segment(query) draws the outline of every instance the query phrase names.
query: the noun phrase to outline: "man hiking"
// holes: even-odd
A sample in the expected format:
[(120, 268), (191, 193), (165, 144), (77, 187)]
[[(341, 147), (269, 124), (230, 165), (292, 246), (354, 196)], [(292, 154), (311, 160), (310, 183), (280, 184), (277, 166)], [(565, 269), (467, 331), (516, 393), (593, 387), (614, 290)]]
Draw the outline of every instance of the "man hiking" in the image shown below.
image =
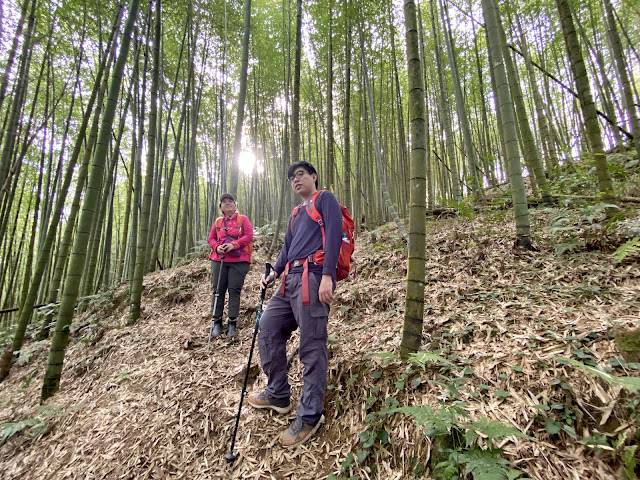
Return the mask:
[[(304, 366), (302, 395), (298, 406), (296, 419), (279, 437), (280, 444), (287, 448), (294, 448), (309, 440), (324, 421), (323, 401), (327, 380), (328, 359), (327, 354), (327, 328), (329, 312), (336, 280), (336, 268), (342, 240), (342, 215), (339, 203), (330, 191), (323, 191), (314, 197), (318, 186), (318, 176), (315, 168), (308, 162), (300, 161), (291, 165), (288, 170), (288, 178), (294, 192), (302, 198), (303, 203), (294, 210), (290, 218), (284, 244), (272, 272), (266, 277), (262, 276), (261, 283), (265, 287), (284, 273), (281, 285), (274, 294), (260, 319), (258, 343), (262, 367), (268, 378), (267, 388), (262, 392), (251, 393), (248, 398), (249, 404), (256, 408), (269, 409), (285, 414), (291, 410), (290, 389), (287, 372), (286, 343), (295, 329), (300, 328), (299, 358)], [(311, 218), (310, 213), (314, 207), (320, 215), (324, 230), (324, 236), (320, 223)]]

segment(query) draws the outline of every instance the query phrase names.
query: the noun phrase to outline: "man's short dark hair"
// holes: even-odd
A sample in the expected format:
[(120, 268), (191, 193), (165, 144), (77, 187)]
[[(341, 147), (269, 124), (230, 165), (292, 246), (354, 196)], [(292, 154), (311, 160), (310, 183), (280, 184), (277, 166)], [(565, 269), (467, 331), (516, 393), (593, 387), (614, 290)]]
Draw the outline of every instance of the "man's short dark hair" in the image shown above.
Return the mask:
[(288, 179), (292, 178), (295, 171), (299, 168), (303, 168), (310, 174), (316, 174), (316, 178), (315, 182), (316, 190), (318, 187), (318, 175), (316, 170), (313, 165), (308, 162), (304, 161), (299, 161), (292, 164), (289, 168), (287, 174)]

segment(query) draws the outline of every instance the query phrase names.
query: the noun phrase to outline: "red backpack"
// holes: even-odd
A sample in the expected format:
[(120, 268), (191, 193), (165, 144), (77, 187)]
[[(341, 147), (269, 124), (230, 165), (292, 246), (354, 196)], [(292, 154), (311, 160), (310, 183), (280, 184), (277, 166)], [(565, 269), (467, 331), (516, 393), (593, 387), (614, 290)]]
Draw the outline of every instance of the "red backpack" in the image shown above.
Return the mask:
[[(337, 281), (347, 278), (351, 269), (351, 265), (352, 255), (355, 247), (354, 236), (355, 224), (347, 208), (341, 204), (340, 205), (342, 216), (342, 241), (338, 259), (336, 277)], [(323, 239), (323, 250), (325, 243), (325, 234), (324, 223), (322, 217), (315, 206), (317, 197), (325, 190), (320, 190), (314, 194), (310, 203), (311, 209), (309, 212), (309, 205), (307, 205), (307, 212), (311, 218), (320, 225)], [(323, 251), (316, 257), (323, 257)], [(322, 258), (318, 259), (317, 263), (322, 263)]]
[[(355, 247), (354, 236), (355, 224), (347, 208), (339, 203), (341, 209), (342, 217), (342, 242), (339, 254), (337, 266), (336, 279), (339, 281), (347, 278), (351, 269), (351, 265), (352, 255)], [(306, 206), (308, 215), (321, 226), (323, 245), (323, 250), (315, 252), (313, 261), (317, 263), (323, 263), (325, 239), (325, 234), (324, 223), (321, 215), (315, 206), (317, 197), (325, 190), (319, 190), (313, 196), (310, 202)], [(302, 205), (302, 203), (294, 208), (291, 219), (295, 217)]]
[[(337, 265), (336, 277), (337, 281), (347, 278), (351, 269), (351, 265), (352, 255), (355, 247), (354, 236), (355, 224), (347, 208), (340, 204), (342, 216), (342, 240)], [(325, 190), (315, 192), (310, 202), (306, 206), (307, 212), (310, 217), (320, 225), (322, 236), (323, 249), (317, 251), (304, 260), (302, 264), (304, 268), (302, 279), (302, 283), (303, 289), (302, 293), (303, 305), (309, 305), (310, 303), (308, 284), (308, 259), (318, 264), (322, 264), (324, 257), (325, 234), (324, 223), (322, 217), (315, 206), (317, 197)], [(283, 273), (280, 296), (284, 296), (285, 292), (285, 279), (289, 268), (289, 264), (287, 264)], [(303, 205), (302, 203), (294, 208), (290, 221), (290, 227), (293, 219)]]

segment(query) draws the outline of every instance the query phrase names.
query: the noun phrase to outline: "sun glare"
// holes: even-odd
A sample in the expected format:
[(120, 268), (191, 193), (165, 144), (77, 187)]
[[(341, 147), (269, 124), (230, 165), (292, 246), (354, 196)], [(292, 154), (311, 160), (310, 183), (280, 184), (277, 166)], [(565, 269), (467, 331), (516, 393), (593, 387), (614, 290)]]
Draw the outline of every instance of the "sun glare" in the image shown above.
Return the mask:
[[(256, 164), (256, 158), (253, 152), (244, 150), (240, 152), (239, 161), (239, 167), (240, 171), (248, 175), (251, 175)], [(257, 167), (259, 172), (262, 170), (261, 166), (259, 163)]]

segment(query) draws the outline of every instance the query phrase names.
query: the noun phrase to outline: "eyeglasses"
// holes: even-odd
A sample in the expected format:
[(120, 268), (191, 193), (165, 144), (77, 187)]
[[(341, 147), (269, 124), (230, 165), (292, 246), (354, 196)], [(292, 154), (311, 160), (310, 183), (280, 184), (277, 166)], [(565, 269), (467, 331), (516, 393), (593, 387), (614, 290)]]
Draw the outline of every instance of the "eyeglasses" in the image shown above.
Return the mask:
[(302, 169), (297, 171), (288, 179), (291, 184), (295, 179), (300, 179), (307, 173), (306, 170)]

